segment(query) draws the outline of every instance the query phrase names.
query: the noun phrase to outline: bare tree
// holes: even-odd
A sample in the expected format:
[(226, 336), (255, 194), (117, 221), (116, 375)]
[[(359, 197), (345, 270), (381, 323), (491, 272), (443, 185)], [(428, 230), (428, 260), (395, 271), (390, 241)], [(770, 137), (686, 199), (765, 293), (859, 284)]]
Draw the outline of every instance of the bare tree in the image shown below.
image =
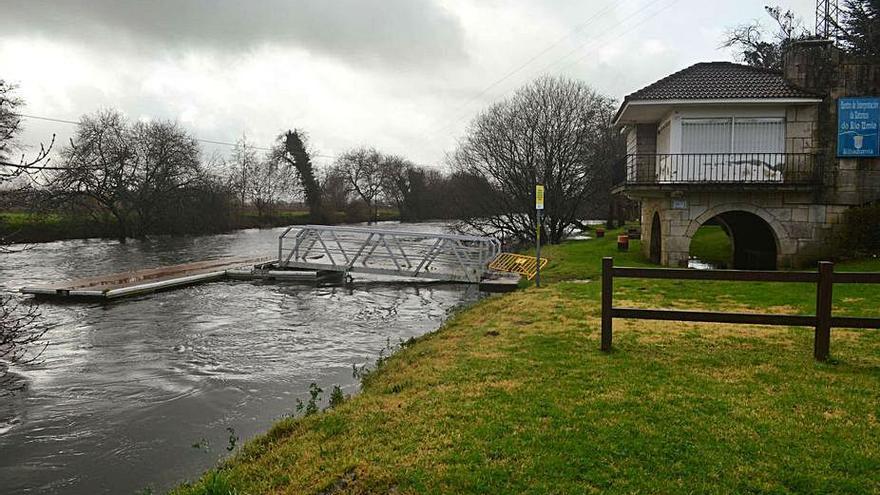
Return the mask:
[(197, 142), (180, 126), (171, 122), (153, 122), (132, 124), (118, 111), (108, 110), (85, 116), (81, 120), (74, 138), (61, 152), (66, 166), (51, 177), (50, 188), (59, 198), (82, 205), (100, 221), (109, 214), (116, 224), (117, 238), (123, 243), (130, 236), (143, 237), (152, 232), (163, 209), (167, 208), (170, 198), (202, 177), (200, 166), (200, 150)]
[(326, 213), (334, 217), (338, 216), (338, 213), (344, 211), (348, 205), (351, 194), (344, 177), (343, 177), (332, 167), (328, 167), (323, 169), (321, 183), (321, 194), (323, 207), (327, 209)]
[(247, 186), (247, 196), (251, 204), (257, 211), (259, 217), (264, 217), (276, 206), (282, 195), (288, 192), (292, 187), (293, 182), (290, 170), (283, 161), (280, 161), (270, 153), (265, 159), (259, 161), (252, 167)]
[[(37, 359), (45, 348), (45, 343), (39, 345), (47, 329), (39, 320), (39, 314), (36, 307), (22, 304), (11, 294), (0, 293), (0, 397), (23, 385), (12, 378), (8, 372), (11, 363), (23, 364)], [(15, 139), (21, 128), (17, 110), (24, 102), (14, 94), (15, 87), (0, 80), (0, 184), (7, 182), (24, 173), (31, 172), (44, 161), (48, 153), (48, 149), (42, 147), (36, 158), (26, 162), (23, 156), (16, 164), (9, 161), (15, 143)], [(20, 250), (10, 249), (8, 239), (0, 233), (0, 257), (11, 256)]]
[(765, 6), (765, 11), (774, 21), (776, 25), (775, 31), (768, 40), (763, 24), (756, 20), (751, 23), (740, 25), (729, 30), (722, 44), (724, 48), (734, 48), (737, 52), (737, 58), (748, 65), (777, 70), (781, 70), (783, 66), (783, 54), (787, 46), (793, 41), (809, 37), (810, 33), (804, 28), (801, 20), (790, 10), (783, 11), (780, 7)]
[(133, 173), (134, 152), (127, 122), (120, 112), (104, 111), (82, 117), (74, 137), (61, 153), (67, 168), (54, 176), (49, 184), (57, 197), (64, 201), (77, 202), (94, 215), (96, 221), (103, 221), (102, 214), (109, 213), (115, 220), (118, 240), (123, 243), (131, 233), (130, 185)]
[[(15, 86), (11, 85), (0, 79), (0, 159), (4, 162), (8, 162), (14, 145), (13, 137), (20, 132), (21, 122), (17, 112), (22, 103), (21, 99), (15, 95)], [(0, 176), (10, 177), (12, 173), (12, 169), (0, 169)]]
[(518, 90), (511, 98), (493, 105), (476, 118), (452, 158), (452, 166), (462, 177), (475, 176), (474, 184), (487, 183), (496, 192), (465, 199), (472, 202), (468, 215), (460, 219), (470, 227), (488, 234), (503, 232), (519, 241), (533, 240), (536, 227), (534, 205), (535, 185), (542, 184), (546, 187), (544, 238), (553, 243), (559, 243), (571, 227), (575, 226), (593, 196), (605, 193), (609, 150), (614, 150), (614, 143), (606, 142), (613, 133), (609, 132), (614, 109), (612, 100), (597, 93), (584, 83), (559, 77), (543, 77)]
[(415, 170), (415, 165), (402, 157), (391, 155), (381, 156), (379, 165), (380, 185), (384, 198), (395, 206), (401, 214), (402, 220), (406, 215), (407, 201), (413, 193), (411, 179), (412, 177), (411, 172)]
[(258, 154), (254, 145), (248, 140), (246, 135), (242, 135), (236, 143), (230, 160), (227, 164), (229, 168), (228, 172), (230, 187), (235, 192), (239, 199), (241, 208), (244, 208), (248, 200), (248, 193), (251, 188), (256, 168), (259, 162)]
[(294, 179), (297, 172), (295, 168), (291, 167), (291, 162), (282, 144), (276, 144), (264, 157), (260, 157), (255, 146), (247, 140), (247, 136), (242, 136), (236, 144), (231, 159), (228, 163), (227, 174), (229, 187), (234, 191), (242, 208), (249, 204), (256, 210), (259, 217), (263, 218), (276, 206), (283, 196), (292, 196), (292, 190), (295, 186)]
[(382, 173), (381, 166), (383, 157), (376, 149), (372, 148), (361, 147), (347, 151), (338, 158), (334, 166), (335, 172), (343, 179), (349, 190), (355, 194), (366, 204), (370, 212), (370, 222), (378, 221), (378, 201), (382, 192)]
[(154, 229), (162, 211), (176, 193), (198, 182), (202, 177), (200, 166), (200, 148), (196, 140), (177, 124), (169, 121), (158, 121), (154, 122), (139, 122), (133, 125), (130, 134), (134, 152), (130, 183), (127, 188), (131, 190), (131, 207), (136, 215), (136, 237), (143, 237)]
[(39, 358), (46, 346), (42, 340), (48, 328), (40, 322), (40, 314), (35, 306), (22, 304), (11, 295), (0, 294), (0, 397), (21, 388), (22, 384), (16, 382), (9, 374), (9, 365), (13, 363), (18, 365), (31, 363)]
[(48, 146), (40, 145), (40, 151), (28, 159), (23, 152), (16, 160), (13, 156), (13, 152), (19, 150), (14, 139), (22, 130), (21, 119), (19, 112), (24, 103), (22, 99), (15, 94), (17, 87), (0, 78), (0, 182), (6, 182), (26, 173), (34, 173), (44, 167), (55, 139), (54, 134)]

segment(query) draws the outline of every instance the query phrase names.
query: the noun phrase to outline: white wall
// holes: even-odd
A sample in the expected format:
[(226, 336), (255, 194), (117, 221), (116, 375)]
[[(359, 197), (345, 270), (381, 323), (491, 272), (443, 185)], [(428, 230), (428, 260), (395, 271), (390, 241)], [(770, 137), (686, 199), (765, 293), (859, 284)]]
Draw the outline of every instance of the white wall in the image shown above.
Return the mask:
[(671, 146), (672, 112), (662, 118), (658, 126), (657, 143), (657, 154), (667, 154), (672, 153)]
[(634, 125), (631, 125), (626, 127), (626, 155), (637, 154), (636, 128)]

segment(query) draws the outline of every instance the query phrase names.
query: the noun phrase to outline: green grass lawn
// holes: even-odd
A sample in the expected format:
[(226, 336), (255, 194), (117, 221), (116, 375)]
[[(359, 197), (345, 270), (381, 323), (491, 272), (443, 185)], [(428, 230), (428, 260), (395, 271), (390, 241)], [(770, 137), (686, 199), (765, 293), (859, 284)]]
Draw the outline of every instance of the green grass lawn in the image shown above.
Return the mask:
[[(636, 241), (628, 253), (617, 253), (613, 234), (604, 239), (571, 242), (543, 250), (552, 263), (544, 272), (545, 286), (489, 298), (451, 318), (443, 328), (406, 346), (365, 379), (363, 393), (323, 413), (280, 421), (269, 433), (248, 443), (231, 458), (193, 484), (176, 489), (177, 494), (238, 493), (426, 493), (878, 493), (880, 485), (880, 331), (832, 330), (832, 361), (823, 365), (812, 361), (812, 329), (615, 320), (615, 349), (610, 355), (599, 352), (599, 259), (612, 254), (617, 265), (645, 265)], [(795, 313), (810, 313), (815, 302), (815, 287), (804, 284), (763, 284), (620, 280), (615, 295), (618, 305)], [(835, 286), (835, 308), (838, 313), (880, 316), (880, 286)], [(880, 270), (880, 261), (842, 263), (837, 269)]]
[(718, 267), (732, 267), (732, 245), (730, 239), (720, 225), (704, 225), (697, 230), (692, 239), (689, 254), (694, 257)]
[(15, 242), (43, 242), (64, 239), (112, 236), (114, 232), (108, 226), (97, 223), (85, 215), (69, 215), (54, 213), (0, 212), (0, 237), (8, 237), (8, 240)]
[(0, 224), (11, 230), (16, 230), (36, 224), (51, 225), (55, 225), (64, 222), (65, 218), (61, 215), (52, 213), (38, 214), (19, 212), (0, 212)]

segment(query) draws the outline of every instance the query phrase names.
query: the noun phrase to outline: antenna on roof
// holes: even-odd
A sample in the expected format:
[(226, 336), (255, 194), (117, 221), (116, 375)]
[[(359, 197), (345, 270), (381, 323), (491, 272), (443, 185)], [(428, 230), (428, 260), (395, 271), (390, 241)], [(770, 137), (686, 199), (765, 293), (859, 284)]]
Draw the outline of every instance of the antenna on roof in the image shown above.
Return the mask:
[(816, 9), (816, 21), (815, 34), (817, 38), (822, 39), (831, 40), (837, 43), (839, 36), (839, 24), (838, 22), (840, 13), (839, 0), (817, 0)]

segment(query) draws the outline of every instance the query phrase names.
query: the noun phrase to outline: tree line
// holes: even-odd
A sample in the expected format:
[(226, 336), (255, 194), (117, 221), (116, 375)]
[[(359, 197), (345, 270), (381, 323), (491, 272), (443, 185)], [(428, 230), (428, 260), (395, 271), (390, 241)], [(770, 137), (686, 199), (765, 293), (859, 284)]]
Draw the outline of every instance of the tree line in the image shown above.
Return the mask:
[[(228, 157), (205, 154), (198, 141), (189, 131), (174, 121), (132, 121), (117, 110), (105, 110), (82, 116), (70, 141), (58, 147), (52, 161), (46, 161), (47, 152), (40, 152), (41, 164), (7, 163), (0, 170), (9, 171), (9, 183), (15, 176), (30, 177), (16, 188), (0, 189), (1, 208), (42, 212), (57, 212), (85, 219), (92, 225), (102, 227), (101, 233), (122, 240), (160, 234), (198, 234), (227, 231), (241, 225), (243, 215), (263, 226), (266, 222), (305, 221), (312, 223), (370, 222), (391, 218), (412, 222), (434, 219), (468, 218), (502, 212), (503, 206), (483, 208), (484, 200), (494, 193), (488, 177), (467, 169), (421, 166), (402, 156), (384, 153), (370, 146), (355, 147), (340, 154), (324, 168), (314, 165), (306, 134), (300, 130), (286, 131), (267, 147), (259, 147), (242, 136)], [(296, 218), (279, 214), (292, 211), (304, 212)]]
[[(31, 166), (31, 185), (16, 194), (4, 193), (22, 205), (86, 217), (94, 224), (106, 226), (109, 234), (121, 240), (159, 234), (194, 234), (227, 231), (241, 224), (241, 215), (252, 214), (257, 221), (274, 218), (291, 224), (293, 219), (274, 217), (279, 211), (302, 210), (297, 220), (315, 223), (372, 222), (391, 217), (406, 221), (437, 219), (455, 220), (460, 230), (498, 236), (515, 243), (529, 242), (535, 233), (534, 186), (542, 183), (548, 191), (543, 232), (548, 242), (559, 242), (585, 219), (605, 218), (610, 205), (610, 164), (623, 153), (623, 141), (612, 125), (616, 102), (577, 80), (543, 76), (478, 114), (453, 152), (438, 166), (421, 166), (400, 155), (385, 153), (369, 146), (354, 147), (339, 154), (327, 167), (315, 166), (307, 134), (297, 129), (285, 131), (267, 146), (259, 147), (243, 136), (228, 157), (205, 154), (196, 138), (180, 124), (169, 120), (133, 121), (117, 110), (104, 110), (82, 116), (70, 141), (59, 148), (49, 167)], [(16, 115), (22, 100), (6, 97), (10, 115)], [(6, 127), (7, 144), (15, 133)], [(42, 149), (37, 158), (44, 160), (49, 153)]]
[(299, 130), (285, 131), (265, 152), (242, 136), (229, 157), (204, 157), (198, 142), (186, 129), (171, 121), (131, 122), (117, 111), (103, 111), (82, 117), (72, 140), (60, 151), (62, 170), (45, 172), (40, 190), (54, 207), (60, 206), (89, 214), (97, 221), (111, 221), (119, 239), (165, 233), (197, 233), (229, 230), (235, 223), (236, 215), (252, 210), (258, 219), (270, 218), (279, 208), (307, 210), (307, 221), (314, 223), (378, 221), (380, 208), (390, 208), (401, 220), (412, 221), (447, 217), (452, 214), (439, 191), (445, 187), (447, 176), (436, 170), (417, 165), (402, 157), (382, 153), (373, 148), (361, 147), (342, 153), (329, 167), (315, 167), (306, 134)]

